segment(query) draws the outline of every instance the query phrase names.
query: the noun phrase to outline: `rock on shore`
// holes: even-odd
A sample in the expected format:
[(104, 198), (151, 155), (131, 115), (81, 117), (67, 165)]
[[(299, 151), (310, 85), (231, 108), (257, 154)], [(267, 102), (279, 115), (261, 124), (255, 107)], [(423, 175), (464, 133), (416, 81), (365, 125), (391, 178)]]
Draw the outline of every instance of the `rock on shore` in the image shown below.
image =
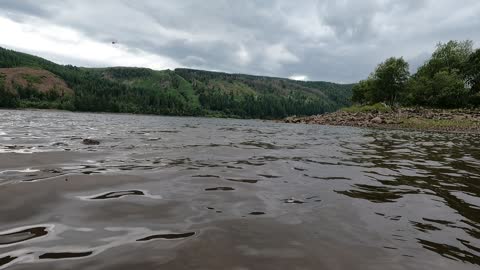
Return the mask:
[(287, 123), (298, 123), (343, 126), (368, 127), (393, 128), (398, 128), (439, 131), (480, 133), (480, 111), (463, 109), (459, 110), (450, 110), (411, 108), (400, 108), (390, 110), (386, 112), (375, 111), (363, 112), (355, 112), (339, 111), (332, 113), (306, 117), (289, 117), (283, 120)]

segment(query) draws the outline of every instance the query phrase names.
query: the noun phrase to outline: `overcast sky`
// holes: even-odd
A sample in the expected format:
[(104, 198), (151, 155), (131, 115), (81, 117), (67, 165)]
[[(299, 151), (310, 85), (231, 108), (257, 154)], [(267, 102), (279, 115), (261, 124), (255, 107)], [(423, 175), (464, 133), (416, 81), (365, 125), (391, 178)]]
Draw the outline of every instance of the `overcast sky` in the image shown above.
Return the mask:
[(455, 39), (460, 40), (471, 39), (477, 47), (480, 43), (480, 0), (304, 0), (300, 1), (284, 0), (140, 0), (136, 1), (124, 0), (0, 0), (0, 46), (39, 55), (59, 63), (83, 66), (137, 66), (161, 69), (184, 67), (230, 72), (340, 82), (354, 82), (367, 76), (378, 63), (390, 56), (403, 56), (414, 67), (420, 65), (433, 51), (436, 43)]

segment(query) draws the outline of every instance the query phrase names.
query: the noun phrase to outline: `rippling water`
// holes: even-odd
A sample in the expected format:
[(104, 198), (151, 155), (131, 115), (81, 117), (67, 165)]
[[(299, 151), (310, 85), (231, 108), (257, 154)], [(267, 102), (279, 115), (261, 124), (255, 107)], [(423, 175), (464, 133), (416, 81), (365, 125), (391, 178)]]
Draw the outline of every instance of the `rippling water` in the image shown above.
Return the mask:
[[(0, 110), (0, 269), (341, 269), (477, 269), (480, 265), (480, 141), (478, 136), (286, 124), (249, 120), (211, 119), (35, 111), (16, 111)], [(102, 144), (93, 146), (82, 145), (82, 138), (98, 139)]]

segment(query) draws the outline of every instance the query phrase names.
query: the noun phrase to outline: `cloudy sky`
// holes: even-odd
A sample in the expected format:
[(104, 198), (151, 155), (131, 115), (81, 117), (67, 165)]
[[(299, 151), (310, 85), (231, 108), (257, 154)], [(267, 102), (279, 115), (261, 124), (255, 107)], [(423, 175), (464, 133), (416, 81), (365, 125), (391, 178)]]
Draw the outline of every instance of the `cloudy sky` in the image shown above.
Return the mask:
[(139, 66), (160, 69), (185, 67), (230, 72), (340, 82), (354, 82), (367, 76), (378, 63), (390, 56), (402, 56), (409, 61), (412, 67), (420, 65), (433, 51), (436, 43), (455, 39), (459, 40), (472, 39), (477, 48), (480, 44), (480, 0), (304, 0), (300, 1), (282, 0), (140, 0), (136, 1), (124, 0), (0, 0), (0, 46), (39, 55), (59, 63), (83, 66)]

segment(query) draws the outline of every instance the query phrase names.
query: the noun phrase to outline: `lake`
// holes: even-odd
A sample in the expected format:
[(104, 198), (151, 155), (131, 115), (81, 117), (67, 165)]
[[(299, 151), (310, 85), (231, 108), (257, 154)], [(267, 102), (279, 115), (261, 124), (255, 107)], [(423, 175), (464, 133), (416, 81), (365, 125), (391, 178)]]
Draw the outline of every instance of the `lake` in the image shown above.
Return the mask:
[[(479, 269), (480, 262), (480, 137), (475, 135), (381, 130), (325, 126), (284, 124), (268, 121), (80, 113), (26, 110), (22, 111), (0, 110), (0, 269), (362, 269)], [(83, 145), (84, 138), (98, 139), (101, 145)]]

